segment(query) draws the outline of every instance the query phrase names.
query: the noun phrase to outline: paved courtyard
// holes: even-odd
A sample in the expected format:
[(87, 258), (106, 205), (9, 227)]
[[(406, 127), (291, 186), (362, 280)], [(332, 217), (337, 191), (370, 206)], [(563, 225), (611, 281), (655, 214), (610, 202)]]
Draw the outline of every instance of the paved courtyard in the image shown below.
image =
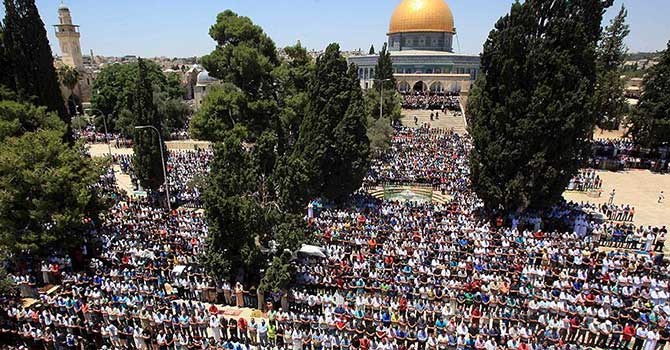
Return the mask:
[[(603, 190), (601, 198), (594, 198), (583, 193), (575, 192), (567, 192), (563, 195), (566, 199), (576, 201), (586, 201), (599, 204), (607, 202), (612, 189), (616, 189), (616, 195), (614, 199), (614, 204), (629, 204), (635, 207), (636, 212), (634, 222), (637, 225), (648, 225), (657, 226), (670, 225), (670, 180), (670, 174), (663, 175), (644, 170), (631, 170), (627, 171), (617, 172), (597, 171), (603, 182)], [(660, 204), (658, 202), (658, 195), (662, 189), (666, 195), (666, 200)]]

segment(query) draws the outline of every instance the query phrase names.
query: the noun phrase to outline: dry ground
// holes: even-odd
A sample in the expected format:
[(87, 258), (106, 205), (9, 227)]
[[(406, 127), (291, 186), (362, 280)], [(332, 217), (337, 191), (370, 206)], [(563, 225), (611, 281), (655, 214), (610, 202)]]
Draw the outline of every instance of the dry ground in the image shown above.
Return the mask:
[(636, 212), (634, 220), (635, 224), (640, 225), (646, 225), (659, 226), (670, 225), (670, 200), (666, 199), (663, 203), (659, 204), (658, 199), (660, 191), (665, 191), (666, 198), (670, 198), (670, 175), (663, 175), (644, 170), (631, 170), (620, 172), (597, 171), (603, 182), (603, 190), (601, 198), (593, 198), (583, 193), (575, 192), (567, 192), (563, 195), (566, 199), (576, 201), (586, 201), (599, 204), (607, 202), (612, 189), (616, 189), (616, 194), (614, 200), (614, 204), (629, 204), (635, 207)]

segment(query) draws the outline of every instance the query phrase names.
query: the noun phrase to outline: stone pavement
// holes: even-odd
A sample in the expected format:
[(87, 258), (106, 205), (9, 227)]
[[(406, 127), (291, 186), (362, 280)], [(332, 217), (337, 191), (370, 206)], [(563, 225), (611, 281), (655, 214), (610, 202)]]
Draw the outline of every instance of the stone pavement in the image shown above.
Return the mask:
[[(410, 127), (418, 127), (426, 123), (430, 123), (431, 127), (447, 129), (451, 129), (460, 134), (467, 133), (465, 122), (463, 116), (456, 116), (452, 113), (445, 114), (439, 111), (440, 117), (438, 120), (430, 121), (430, 114), (436, 111), (422, 110), (409, 110), (403, 109), (401, 121), (403, 125)], [(418, 116), (418, 124), (414, 124), (414, 116)]]
[(614, 204), (629, 204), (635, 207), (634, 224), (643, 225), (659, 226), (670, 225), (670, 199), (666, 199), (664, 203), (658, 204), (658, 196), (661, 190), (665, 192), (666, 198), (670, 198), (670, 175), (663, 175), (644, 170), (629, 170), (620, 172), (601, 171), (597, 172), (603, 182), (602, 196), (598, 197), (593, 197), (581, 192), (565, 192), (564, 196), (567, 200), (588, 202), (600, 204), (608, 202), (610, 194), (614, 188), (616, 193), (614, 200)]

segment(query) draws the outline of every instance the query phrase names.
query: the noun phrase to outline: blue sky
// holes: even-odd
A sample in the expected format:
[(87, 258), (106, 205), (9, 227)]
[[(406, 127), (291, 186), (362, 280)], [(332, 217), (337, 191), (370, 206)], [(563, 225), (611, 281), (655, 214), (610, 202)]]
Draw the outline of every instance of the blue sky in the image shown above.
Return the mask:
[[(208, 29), (215, 21), (216, 14), (228, 8), (249, 17), (269, 34), (279, 46), (294, 44), (298, 39), (309, 48), (321, 49), (331, 42), (339, 42), (343, 49), (368, 49), (373, 42), (378, 49), (384, 41), (389, 19), (398, 0), (171, 0), (67, 0), (66, 4), (71, 9), (75, 24), (81, 25), (82, 51), (87, 52), (92, 48), (96, 54), (119, 56), (129, 54), (145, 56), (199, 56), (210, 52), (215, 44), (208, 35)], [(631, 32), (627, 43), (631, 51), (654, 51), (663, 49), (670, 38), (670, 0), (617, 0), (607, 15), (607, 20), (614, 16), (623, 2), (628, 7)], [(458, 44), (455, 49), (464, 53), (479, 53), (483, 43), (496, 20), (508, 11), (513, 0), (447, 0), (454, 14), (458, 36)], [(44, 22), (48, 27), (49, 38), (55, 53), (60, 53), (51, 25), (57, 23), (57, 9), (61, 0), (36, 0)]]

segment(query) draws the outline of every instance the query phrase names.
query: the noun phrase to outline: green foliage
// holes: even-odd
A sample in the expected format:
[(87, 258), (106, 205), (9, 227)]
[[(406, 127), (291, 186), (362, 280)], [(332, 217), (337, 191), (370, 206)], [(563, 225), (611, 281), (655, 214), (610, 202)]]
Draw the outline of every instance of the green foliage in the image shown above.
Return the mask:
[(364, 102), (357, 73), (357, 68), (353, 63), (349, 69), (349, 105), (343, 117), (339, 122), (334, 132), (339, 157), (339, 161), (337, 165), (333, 170), (333, 178), (338, 180), (329, 193), (339, 193), (341, 196), (350, 194), (361, 187), (362, 181), (366, 174), (369, 167), (370, 157), (370, 150), (369, 146), (370, 142), (367, 136), (367, 119)]
[(51, 112), (47, 112), (46, 107), (38, 107), (28, 104), (5, 100), (0, 102), (0, 143), (9, 137), (18, 137), (28, 132), (33, 132), (44, 129), (59, 130), (65, 133), (65, 125), (55, 113)]
[[(223, 102), (239, 95), (244, 96), (243, 103), (236, 105), (226, 104), (229, 120), (234, 108), (240, 111), (239, 122), (248, 129), (252, 138), (258, 137), (266, 128), (277, 129), (279, 109), (275, 93), (275, 81), (272, 73), (279, 63), (274, 42), (257, 26), (247, 17), (239, 16), (230, 10), (226, 10), (217, 16), (217, 21), (210, 29), (209, 34), (217, 43), (215, 50), (201, 59), (203, 65), (210, 75), (230, 84), (239, 89), (239, 93), (229, 87), (224, 90), (229, 94), (235, 95), (221, 99), (210, 99), (203, 102), (203, 109), (218, 109), (218, 106), (211, 106), (217, 102)], [(223, 127), (222, 119), (207, 121), (211, 117), (201, 114), (195, 128), (209, 124), (216, 124)], [(229, 123), (226, 129), (219, 131), (218, 138), (208, 139), (214, 141), (220, 140), (221, 133), (231, 129), (237, 123)], [(209, 136), (202, 129), (190, 132), (194, 135)], [(208, 102), (210, 106), (204, 106)]]
[(220, 86), (211, 86), (200, 107), (191, 120), (189, 132), (194, 139), (216, 142), (221, 142), (226, 136), (227, 132), (237, 125), (244, 126), (245, 116), (249, 114), (248, 107), (248, 100), (245, 94), (239, 88), (227, 82)]
[[(302, 122), (294, 156), (304, 159), (311, 179), (308, 193), (312, 196), (322, 195), (331, 199), (338, 199), (348, 194), (350, 188), (361, 182), (358, 177), (367, 166), (368, 141), (366, 134), (366, 115), (354, 66), (349, 73), (346, 61), (342, 56), (338, 44), (330, 44), (322, 56), (317, 59), (314, 75), (309, 84), (309, 100), (308, 111)], [(352, 165), (356, 169), (347, 169)]]
[(368, 54), (370, 55), (374, 55), (376, 52), (373, 44), (372, 44), (369, 50)]
[(626, 51), (624, 41), (629, 32), (629, 28), (625, 21), (627, 13), (623, 5), (618, 15), (611, 21), (610, 25), (606, 28), (597, 50), (597, 81), (595, 95), (595, 103), (596, 109), (599, 113), (597, 123), (600, 128), (612, 130), (617, 129), (621, 123), (624, 114), (626, 110), (627, 104), (624, 94), (624, 82), (621, 78), (622, 73), (621, 68), (624, 62)]
[(154, 93), (154, 103), (157, 107), (158, 114), (160, 115), (163, 122), (163, 128), (167, 134), (184, 129), (192, 112), (190, 107), (179, 98), (170, 98), (168, 93), (164, 92)]
[(5, 43), (5, 32), (4, 25), (2, 21), (0, 21), (0, 89), (4, 90), (11, 91), (15, 88), (14, 75), (13, 77), (12, 60), (9, 54), (9, 49)]
[(34, 0), (4, 0), (5, 14), (3, 39), (5, 54), (4, 59), (10, 61), (7, 67), (12, 70), (7, 72), (13, 77), (13, 85), (8, 87), (15, 90), (20, 100), (33, 102), (38, 105), (46, 106), (49, 111), (56, 112), (65, 123), (69, 126), (70, 118), (67, 114), (64, 101), (60, 91), (58, 80), (54, 66), (53, 57), (44, 25), (41, 19)]
[(226, 134), (224, 141), (214, 146), (215, 155), (211, 165), (211, 170), (203, 194), (209, 231), (208, 240), (204, 263), (208, 270), (219, 276), (225, 276), (229, 278), (236, 272), (232, 268), (239, 268), (252, 271), (260, 257), (260, 250), (256, 243), (256, 238), (268, 232), (262, 208), (259, 202), (254, 197), (245, 195), (253, 191), (254, 177), (254, 171), (251, 153), (244, 149), (241, 138), (235, 132)]
[(389, 119), (383, 118), (374, 118), (368, 117), (368, 126), (367, 135), (370, 142), (370, 152), (374, 155), (378, 156), (382, 154), (391, 146), (392, 137), (394, 133), (394, 129), (391, 127)]
[[(366, 109), (368, 128), (367, 136), (370, 141), (370, 149), (373, 154), (380, 154), (390, 146), (393, 133), (393, 129), (390, 125), (391, 121), (395, 121), (401, 119), (402, 98), (395, 87), (396, 84), (393, 72), (392, 62), (386, 44), (383, 47), (375, 69), (375, 79), (380, 79), (375, 82), (374, 88), (366, 90), (364, 96)], [(383, 109), (380, 111), (380, 101), (383, 105)], [(383, 86), (383, 96), (379, 96), (382, 93), (381, 86)], [(384, 114), (380, 117), (380, 112)]]
[(593, 101), (596, 76), (596, 45), (599, 38), (603, 10), (612, 3), (603, 0), (557, 1), (528, 0), (513, 4), (510, 13), (499, 20), (486, 41), (481, 59), (482, 74), (471, 92), (468, 111), (471, 115), (470, 132), (474, 141), (471, 163), (473, 187), (489, 209), (503, 209), (507, 211), (523, 211), (528, 208), (540, 208), (549, 206), (558, 200), (571, 177), (578, 171), (580, 158), (589, 150), (588, 140), (593, 131), (596, 117)]
[(668, 42), (668, 47), (660, 59), (658, 64), (650, 69), (648, 74), (645, 78), (643, 84), (643, 93), (639, 101), (636, 109), (631, 118), (631, 124), (629, 133), (637, 144), (644, 147), (655, 147), (670, 143), (670, 42)]
[(292, 147), (297, 140), (303, 116), (306, 114), (308, 103), (308, 95), (307, 91), (310, 77), (314, 70), (314, 64), (306, 49), (298, 43), (294, 46), (286, 47), (284, 50), (288, 58), (282, 61), (280, 65), (273, 71), (273, 75), (276, 82), (276, 91), (279, 98), (281, 110), (280, 113), (280, 121), (286, 137), (286, 143), (288, 147)]
[(311, 179), (308, 172), (307, 163), (303, 158), (293, 155), (285, 154), (277, 161), (274, 173), (274, 181), (277, 185), (278, 199), (279, 205), (287, 211), (295, 213), (299, 212), (305, 208), (306, 204), (309, 200), (308, 191)]
[[(109, 132), (117, 132), (122, 131), (127, 136), (132, 136), (127, 131), (133, 129), (128, 124), (124, 124), (119, 120), (123, 111), (132, 111), (134, 107), (136, 85), (139, 75), (139, 62), (124, 64), (114, 64), (104, 67), (97, 76), (92, 87), (93, 94), (91, 101), (93, 107), (103, 112), (108, 118)], [(144, 60), (147, 78), (160, 101), (173, 99), (180, 100), (183, 96), (183, 90), (178, 79), (173, 75), (165, 77), (159, 65), (153, 62)], [(102, 123), (102, 119), (97, 122)]]
[(385, 42), (379, 54), (379, 58), (376, 65), (374, 72), (374, 77), (375, 81), (374, 86), (376, 90), (380, 90), (380, 82), (383, 86), (385, 91), (395, 91), (396, 83), (395, 76), (394, 78), (393, 64), (390, 53), (387, 49), (387, 45)]
[(285, 290), (294, 280), (295, 272), (296, 274), (295, 267), (290, 263), (291, 255), (289, 252), (284, 252), (279, 256), (275, 256), (272, 261), (271, 264), (266, 271), (259, 287), (261, 290), (269, 292), (278, 293)]
[[(148, 129), (139, 129), (134, 131), (134, 138), (133, 149), (134, 153), (133, 160), (134, 170), (142, 187), (151, 190), (157, 190), (165, 181), (163, 170), (163, 161), (161, 155), (161, 147), (166, 152), (166, 145), (160, 142), (159, 136), (154, 130)], [(162, 126), (163, 122), (153, 101), (153, 91), (144, 60), (140, 58), (138, 61), (139, 75), (136, 84), (135, 97), (133, 112), (133, 126), (153, 126), (162, 134)]]
[(75, 68), (65, 65), (63, 65), (57, 69), (57, 73), (58, 77), (60, 83), (71, 91), (75, 88), (79, 81), (80, 75), (79, 71)]
[(84, 156), (85, 152), (84, 144), (79, 143), (72, 147), (62, 142), (63, 130), (42, 130), (7, 139), (0, 144), (0, 185), (3, 189), (0, 193), (0, 249), (15, 253), (26, 251), (40, 255), (49, 253), (54, 247), (67, 249), (78, 245), (81, 241), (80, 237), (87, 229), (86, 219), (97, 220), (105, 205), (104, 200), (93, 188), (106, 165)]

